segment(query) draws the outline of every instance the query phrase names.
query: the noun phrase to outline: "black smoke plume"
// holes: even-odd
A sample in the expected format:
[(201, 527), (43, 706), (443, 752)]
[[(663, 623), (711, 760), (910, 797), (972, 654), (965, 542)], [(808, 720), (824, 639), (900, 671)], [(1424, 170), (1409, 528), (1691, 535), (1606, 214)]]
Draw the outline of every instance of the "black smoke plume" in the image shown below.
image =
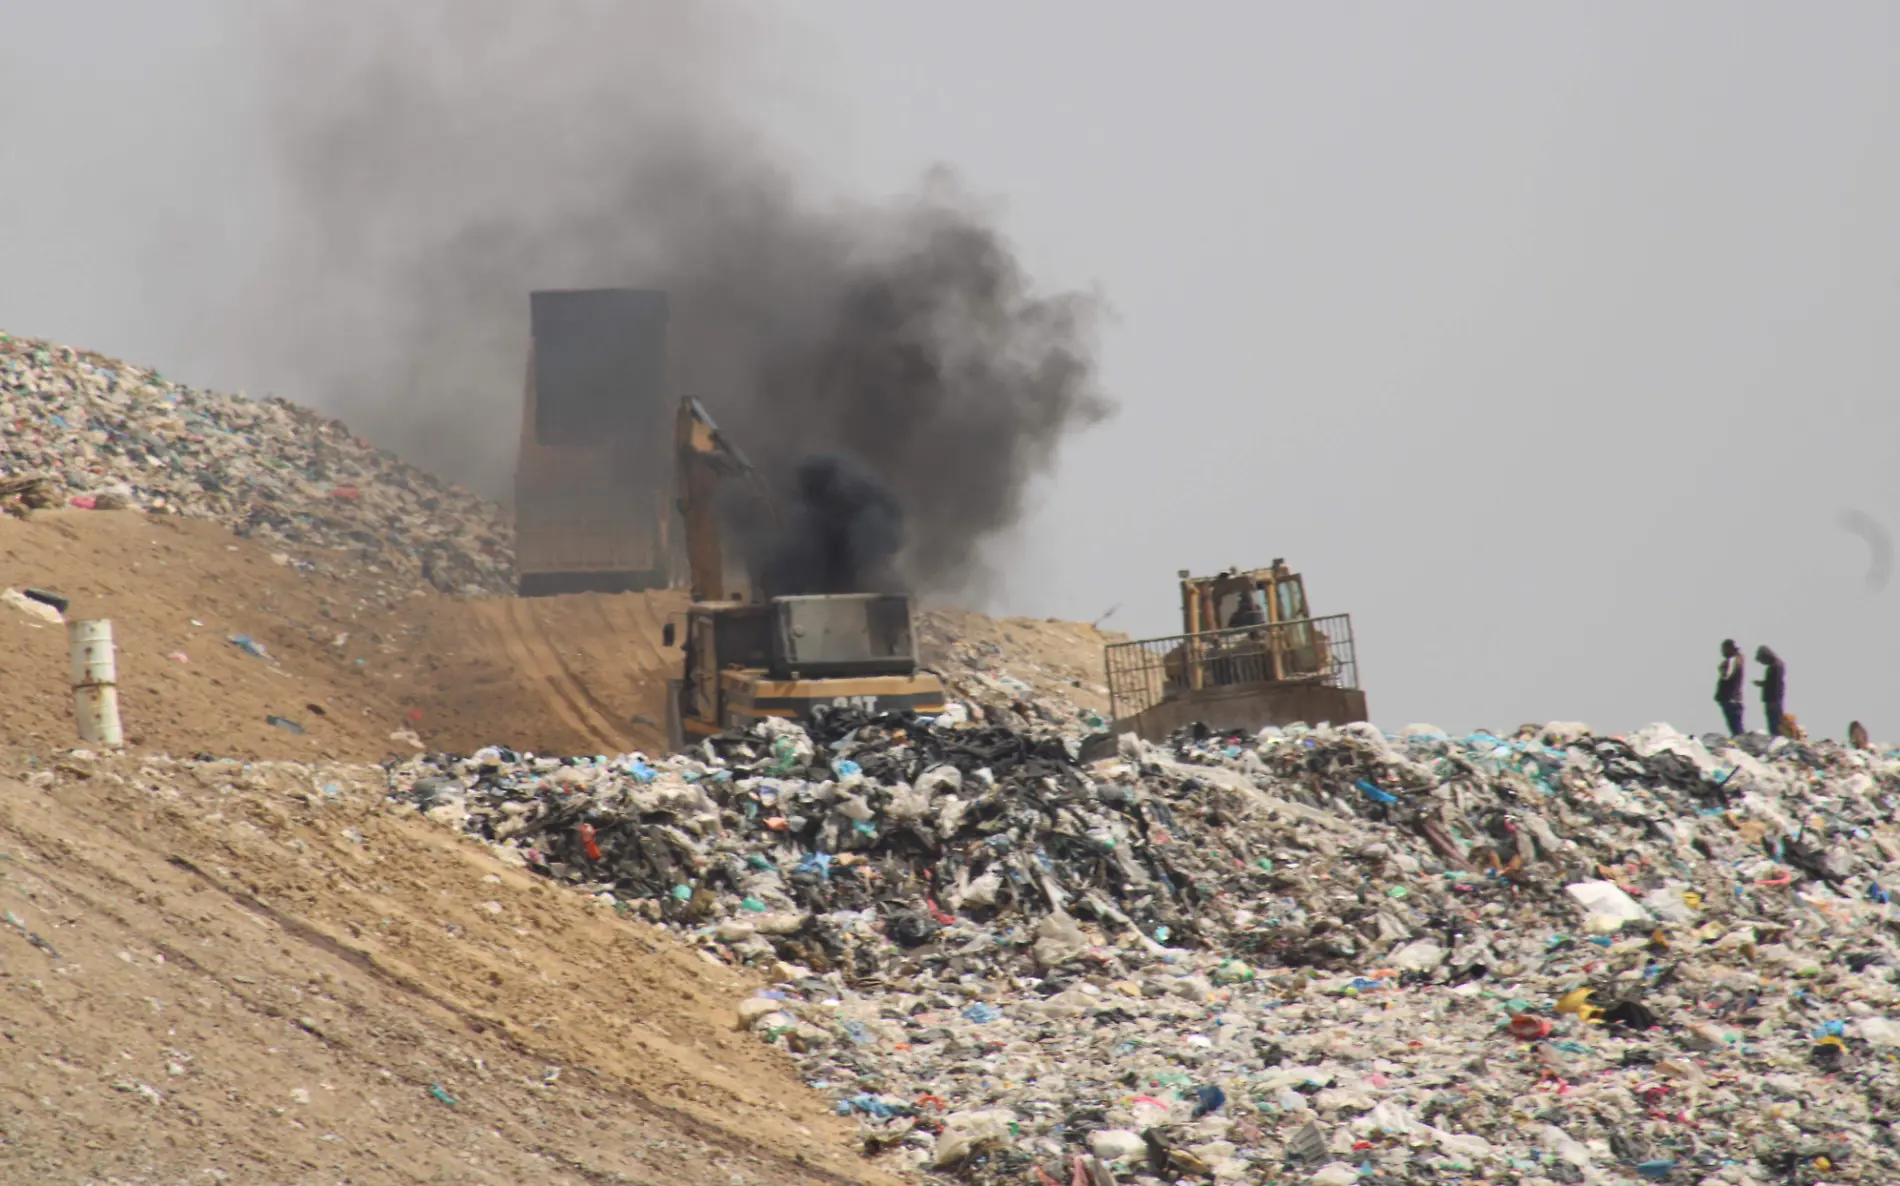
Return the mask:
[(903, 586), (894, 568), (904, 541), (904, 515), (894, 497), (842, 457), (814, 455), (799, 463), (796, 474), (797, 501), (790, 514), (766, 539), (761, 582), (767, 596), (897, 591)]
[[(665, 288), (673, 296), (669, 368), (674, 390), (699, 397), (781, 491), (795, 489), (804, 458), (839, 458), (902, 508), (902, 555), (877, 560), (881, 580), (900, 568), (919, 588), (954, 589), (982, 581), (982, 543), (1019, 520), (1031, 481), (1052, 471), (1061, 440), (1112, 410), (1098, 387), (1093, 351), (1099, 303), (1089, 294), (1040, 290), (983, 207), (943, 171), (893, 199), (848, 202), (766, 145), (756, 118), (775, 103), (773, 71), (798, 55), (795, 34), (762, 26), (761, 6), (683, 5), (657, 0), (404, 0), (328, 0), (324, 5), (269, 3), (254, 17), (265, 86), (261, 126), (281, 201), (230, 329), (277, 391), (342, 414), (361, 432), (487, 494), (507, 496), (517, 436), (530, 289), (623, 286)], [(833, 552), (821, 549), (824, 580), (836, 575)], [(812, 511), (801, 504), (787, 518), (807, 524)]]

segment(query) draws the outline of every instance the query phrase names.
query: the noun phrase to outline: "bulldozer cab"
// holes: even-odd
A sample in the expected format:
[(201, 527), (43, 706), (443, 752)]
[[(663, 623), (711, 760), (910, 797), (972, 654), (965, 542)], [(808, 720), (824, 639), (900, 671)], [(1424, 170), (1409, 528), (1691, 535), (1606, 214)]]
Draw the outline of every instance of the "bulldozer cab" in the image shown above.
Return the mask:
[(1183, 631), (1176, 635), (1111, 643), (1103, 653), (1114, 721), (1107, 730), (1083, 743), (1085, 761), (1114, 752), (1115, 738), (1131, 732), (1149, 741), (1161, 741), (1184, 727), (1245, 731), (1295, 723), (1336, 724), (1368, 720), (1349, 614), (1314, 615), (1302, 577), (1279, 559), (1263, 569), (1228, 569), (1212, 576), (1198, 577), (1179, 571)]
[(1270, 567), (1256, 570), (1227, 570), (1213, 577), (1192, 577), (1185, 569), (1180, 573), (1183, 605), (1183, 633), (1195, 634), (1241, 627), (1302, 620), (1310, 616), (1301, 575), (1290, 571), (1281, 559)]
[(1316, 679), (1328, 670), (1329, 659), (1324, 636), (1314, 629), (1302, 578), (1278, 558), (1269, 567), (1252, 570), (1229, 569), (1210, 577), (1196, 577), (1180, 572), (1184, 631), (1193, 641), (1186, 645), (1199, 654), (1182, 653), (1169, 682), (1173, 692), (1234, 684)]

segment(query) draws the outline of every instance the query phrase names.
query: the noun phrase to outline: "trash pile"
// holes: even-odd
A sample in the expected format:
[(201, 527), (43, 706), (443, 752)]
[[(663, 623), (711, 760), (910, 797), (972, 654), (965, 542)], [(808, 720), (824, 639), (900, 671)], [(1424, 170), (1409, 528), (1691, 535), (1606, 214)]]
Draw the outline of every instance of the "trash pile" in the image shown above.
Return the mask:
[[(950, 695), (960, 699), (981, 719), (1004, 724), (1019, 731), (1056, 732), (1064, 736), (1083, 737), (1107, 729), (1108, 689), (1099, 682), (1103, 635), (1070, 640), (1068, 659), (1086, 659), (1087, 667), (1038, 660), (986, 633), (1014, 643), (1019, 638), (1007, 629), (1008, 625), (956, 611), (932, 610), (919, 615), (917, 622), (918, 645), (927, 665), (939, 673)], [(1070, 630), (1087, 630), (1064, 622)]]
[(347, 552), (368, 568), (407, 575), (446, 593), (512, 592), (512, 531), (499, 509), (354, 437), (343, 424), (276, 398), (256, 401), (192, 389), (96, 354), (0, 333), (0, 508), (16, 514), (62, 505), (97, 510), (132, 508), (223, 522), (242, 535)]
[(1393, 737), (1366, 725), (1232, 737), (1183, 733), (1161, 747), (1124, 737), (1115, 758), (1081, 766), (1073, 736), (978, 720), (959, 703), (935, 720), (830, 714), (808, 731), (780, 720), (657, 763), (641, 755), (556, 760), (497, 748), (392, 767), (393, 798), (619, 910), (665, 924), (718, 960), (762, 969), (776, 986), (739, 1006), (737, 1022), (789, 1050), (841, 1113), (860, 1117), (866, 1146), (951, 1181), (986, 1183), (1317, 1182), (1867, 1182), (1900, 1180), (1891, 1122), (1900, 1103), (1900, 925), (1887, 887), (1900, 888), (1900, 752), (1684, 735), (1659, 725), (1621, 739), (1562, 724), (1508, 738), (1415, 728)]

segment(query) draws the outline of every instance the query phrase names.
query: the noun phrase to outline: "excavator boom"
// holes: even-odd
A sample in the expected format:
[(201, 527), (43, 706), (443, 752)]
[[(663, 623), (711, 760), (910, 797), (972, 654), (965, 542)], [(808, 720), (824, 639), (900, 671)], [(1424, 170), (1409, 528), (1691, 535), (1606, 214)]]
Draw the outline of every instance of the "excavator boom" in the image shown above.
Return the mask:
[(762, 498), (769, 511), (775, 512), (775, 505), (760, 475), (737, 447), (725, 437), (699, 400), (687, 396), (681, 400), (676, 422), (676, 446), (678, 495), (688, 557), (692, 598), (696, 601), (727, 600), (723, 567), (723, 546), (714, 499), (723, 480), (741, 476)]

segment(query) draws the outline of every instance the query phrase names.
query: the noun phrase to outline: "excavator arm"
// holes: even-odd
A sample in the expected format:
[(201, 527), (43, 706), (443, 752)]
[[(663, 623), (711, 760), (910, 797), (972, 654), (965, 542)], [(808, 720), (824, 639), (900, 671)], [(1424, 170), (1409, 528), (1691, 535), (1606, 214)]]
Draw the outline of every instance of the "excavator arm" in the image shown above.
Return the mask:
[(719, 487), (726, 478), (742, 477), (763, 497), (768, 507), (774, 506), (762, 477), (739, 450), (720, 431), (703, 405), (690, 396), (681, 400), (676, 425), (676, 460), (679, 507), (684, 527), (693, 601), (725, 600), (722, 541), (714, 502)]

